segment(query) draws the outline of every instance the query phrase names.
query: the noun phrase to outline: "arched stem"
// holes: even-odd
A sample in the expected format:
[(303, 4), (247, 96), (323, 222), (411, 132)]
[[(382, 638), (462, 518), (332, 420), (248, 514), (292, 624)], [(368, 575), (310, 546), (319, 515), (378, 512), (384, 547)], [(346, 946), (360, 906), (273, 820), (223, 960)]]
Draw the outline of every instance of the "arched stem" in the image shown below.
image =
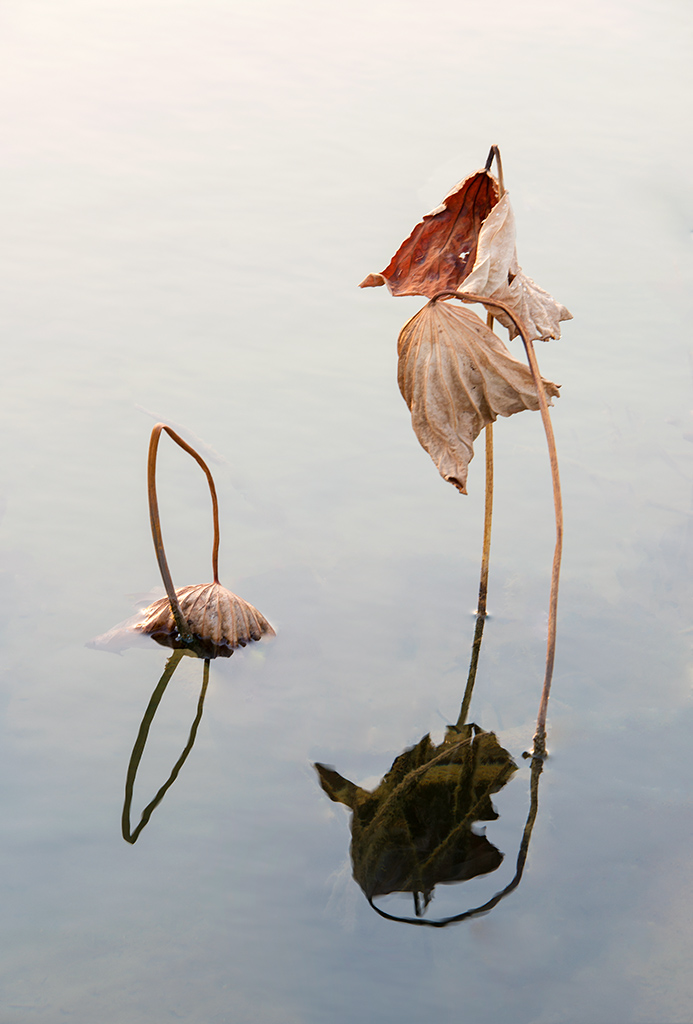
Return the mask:
[(546, 718), (555, 658), (558, 592), (563, 538), (563, 514), (559, 472), (555, 441), (548, 404), (532, 341), (522, 322), (507, 304), (500, 300), (487, 298), (473, 293), (461, 291), (441, 293), (433, 297), (432, 302), (451, 297), (467, 303), (479, 303), (489, 310), (501, 309), (513, 322), (522, 339), (537, 393), (541, 415), (547, 441), (552, 479), (556, 533), (549, 604), (548, 631), (545, 673), (534, 741), (534, 756), (544, 757), (546, 753)]
[(214, 582), (218, 583), (219, 520), (217, 495), (211, 472), (202, 457), (177, 434), (174, 430), (164, 423), (159, 423), (154, 426), (150, 439), (147, 476), (150, 519), (153, 540), (157, 561), (177, 628), (182, 640), (188, 643), (192, 641), (192, 634), (180, 607), (166, 558), (162, 536), (156, 487), (156, 462), (160, 435), (164, 431), (185, 451), (192, 456), (205, 473), (210, 489), (212, 504), (214, 537), (213, 538), (212, 563)]

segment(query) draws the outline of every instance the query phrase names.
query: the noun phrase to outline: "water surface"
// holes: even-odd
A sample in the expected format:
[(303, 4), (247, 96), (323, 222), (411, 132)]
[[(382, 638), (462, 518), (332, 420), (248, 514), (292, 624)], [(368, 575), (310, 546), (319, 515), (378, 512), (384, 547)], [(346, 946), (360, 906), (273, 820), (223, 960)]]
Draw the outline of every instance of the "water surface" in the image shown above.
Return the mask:
[[(691, 1020), (691, 453), (693, 394), (689, 329), (691, 272), (690, 11), (683, 3), (462, 3), (237, 3), (7, 3), (2, 19), (3, 220), (2, 531), (2, 1024), (212, 1022), (331, 1024), (465, 1020), (493, 1024), (685, 1024)], [(525, 270), (574, 312), (561, 341), (539, 347), (543, 373), (564, 385), (553, 412), (566, 504), (566, 543), (547, 763), (527, 867), (520, 888), (488, 916), (437, 932), (378, 919), (350, 876), (348, 813), (321, 793), (310, 762), (329, 762), (358, 784), (374, 787), (398, 753), (430, 731), (437, 742), (459, 710), (473, 625), (483, 512), (483, 459), (474, 460), (466, 499), (444, 483), (414, 437), (396, 382), (396, 333), (421, 302), (355, 288), (368, 272), (381, 270), (416, 221), (460, 178), (482, 165), (491, 142), (501, 144)], [(84, 644), (133, 612), (138, 597), (159, 585), (146, 516), (145, 461), (149, 429), (158, 418), (183, 429), (209, 459), (219, 486), (222, 522), (221, 579), (271, 619), (278, 639), (214, 663), (196, 747), (134, 847), (119, 835), (125, 776), (133, 742), (168, 652), (135, 648), (119, 658)], [(527, 413), (497, 425), (496, 508), (487, 630), (471, 717), (496, 734), (521, 767), (495, 801), (501, 817), (485, 833), (507, 856), (496, 874), (437, 890), (431, 911), (443, 916), (480, 903), (509, 880), (527, 809), (529, 770), (520, 755), (530, 745), (541, 683), (553, 525), (548, 466), (539, 416)], [(160, 501), (172, 571), (179, 587), (209, 577), (209, 499), (198, 467), (162, 444)], [(198, 700), (202, 664), (184, 658), (156, 716), (134, 792), (134, 813), (154, 795), (184, 747)], [(411, 913), (411, 899), (389, 897), (390, 912)]]

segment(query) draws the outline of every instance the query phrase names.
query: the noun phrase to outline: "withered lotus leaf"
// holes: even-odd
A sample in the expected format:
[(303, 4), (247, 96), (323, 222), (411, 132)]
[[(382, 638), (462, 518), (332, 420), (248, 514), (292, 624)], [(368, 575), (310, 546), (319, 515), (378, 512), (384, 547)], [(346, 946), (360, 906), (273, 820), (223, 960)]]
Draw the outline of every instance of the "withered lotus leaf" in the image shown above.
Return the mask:
[[(515, 219), (507, 192), (491, 211), (481, 228), (473, 267), (464, 282), (464, 290), (491, 299), (496, 298), (508, 305), (527, 330), (529, 339), (557, 339), (561, 336), (559, 321), (572, 320), (572, 314), (524, 273), (518, 264), (515, 239)], [(491, 309), (492, 314), (509, 330), (511, 339), (518, 334), (516, 326), (502, 309)]]
[(381, 274), (370, 274), (359, 287), (375, 287), (386, 283), (393, 296), (422, 295), (431, 298), (444, 291), (453, 291), (459, 288), (475, 261), (480, 227), (498, 200), (500, 193), (496, 179), (485, 169), (474, 173), (453, 188), (438, 207), (425, 216), (398, 250), (388, 266)]
[[(208, 657), (229, 657), (235, 649), (266, 636), (275, 636), (275, 631), (261, 613), (251, 605), (218, 583), (209, 583), (180, 588), (175, 591), (181, 610), (193, 636), (193, 647), (201, 654)], [(133, 631), (148, 635), (164, 646), (172, 648), (189, 648), (190, 644), (182, 642), (173, 615), (169, 598), (165, 597), (158, 600), (145, 609), (142, 620), (132, 626)]]
[[(540, 407), (537, 391), (529, 368), (514, 358), (499, 337), (492, 332), (474, 312), (443, 301), (429, 303), (404, 325), (398, 340), (398, 381), (401, 392), (411, 412), (413, 428), (422, 447), (428, 452), (443, 478), (465, 494), (468, 466), (473, 456), (473, 443), (483, 429), (500, 415), (508, 416), (526, 409), (536, 410)], [(559, 394), (558, 386), (542, 378), (548, 402)]]

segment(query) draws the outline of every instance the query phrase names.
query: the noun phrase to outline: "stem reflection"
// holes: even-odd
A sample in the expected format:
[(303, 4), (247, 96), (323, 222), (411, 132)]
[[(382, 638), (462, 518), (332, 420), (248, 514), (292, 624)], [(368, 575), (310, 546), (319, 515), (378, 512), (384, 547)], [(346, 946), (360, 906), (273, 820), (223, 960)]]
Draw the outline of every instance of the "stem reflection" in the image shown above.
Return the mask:
[(183, 650), (176, 650), (167, 661), (164, 671), (151, 697), (140, 726), (130, 759), (126, 776), (125, 797), (122, 815), (122, 835), (127, 842), (134, 844), (168, 790), (174, 783), (194, 744), (201, 719), (209, 680), (209, 658), (204, 660), (202, 685), (198, 701), (196, 715), (191, 727), (187, 743), (175, 764), (168, 778), (142, 812), (141, 819), (135, 829), (131, 831), (130, 821), (131, 807), (136, 776), (142, 758), (152, 722), (167, 687), (182, 657), (187, 653)]

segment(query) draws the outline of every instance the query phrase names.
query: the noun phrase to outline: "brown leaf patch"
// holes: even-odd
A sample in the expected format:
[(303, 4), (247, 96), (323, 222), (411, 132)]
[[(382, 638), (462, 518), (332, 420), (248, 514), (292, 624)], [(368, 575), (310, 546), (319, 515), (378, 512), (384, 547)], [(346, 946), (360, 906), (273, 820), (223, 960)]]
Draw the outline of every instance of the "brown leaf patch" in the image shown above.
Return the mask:
[[(527, 330), (527, 338), (545, 340), (561, 338), (559, 321), (572, 319), (572, 314), (523, 272), (518, 263), (515, 240), (515, 219), (507, 192), (496, 205), (481, 228), (474, 264), (464, 283), (465, 290), (490, 299), (496, 298), (508, 305)], [(495, 317), (509, 330), (511, 339), (519, 333), (514, 323), (502, 309), (492, 310)]]
[(478, 237), (483, 222), (498, 201), (499, 189), (495, 178), (485, 169), (471, 175), (455, 187), (438, 207), (425, 216), (401, 246), (382, 275), (370, 274), (359, 287), (373, 287), (386, 283), (392, 295), (423, 295), (430, 298), (441, 292), (458, 289), (475, 262)]
[[(428, 304), (403, 327), (398, 340), (398, 381), (401, 392), (411, 412), (413, 428), (421, 444), (431, 457), (443, 477), (465, 494), (468, 466), (473, 456), (473, 442), (488, 423), (495, 421), (498, 415), (509, 416), (525, 409), (538, 410), (540, 401), (529, 368), (513, 357), (503, 343), (476, 314), (462, 307), (440, 301)], [(557, 397), (559, 392), (557, 384), (544, 380), (547, 398)]]
[[(176, 590), (181, 610), (191, 630), (197, 652), (206, 657), (229, 657), (237, 647), (242, 647), (252, 641), (258, 641), (265, 635), (275, 636), (275, 631), (261, 613), (250, 604), (217, 583), (184, 587)], [(168, 597), (155, 602), (144, 611), (142, 620), (132, 626), (133, 631), (149, 635), (163, 646), (178, 648), (190, 646), (181, 642)]]

